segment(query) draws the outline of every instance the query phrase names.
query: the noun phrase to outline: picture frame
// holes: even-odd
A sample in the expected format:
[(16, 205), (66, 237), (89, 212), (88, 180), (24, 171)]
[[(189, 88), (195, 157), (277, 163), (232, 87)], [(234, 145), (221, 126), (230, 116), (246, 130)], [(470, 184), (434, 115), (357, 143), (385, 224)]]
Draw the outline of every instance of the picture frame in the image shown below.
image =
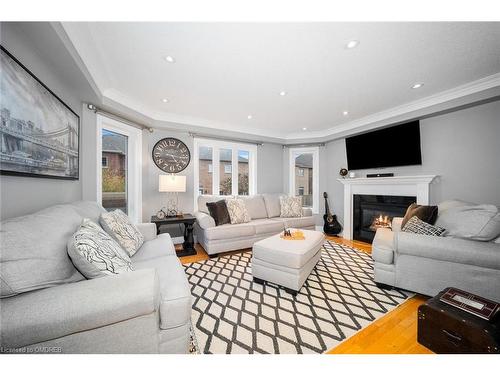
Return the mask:
[(80, 122), (80, 117), (61, 99), (4, 47), (0, 44), (0, 67), (1, 91), (2, 99), (0, 109), (0, 174), (5, 175), (69, 180), (79, 180)]

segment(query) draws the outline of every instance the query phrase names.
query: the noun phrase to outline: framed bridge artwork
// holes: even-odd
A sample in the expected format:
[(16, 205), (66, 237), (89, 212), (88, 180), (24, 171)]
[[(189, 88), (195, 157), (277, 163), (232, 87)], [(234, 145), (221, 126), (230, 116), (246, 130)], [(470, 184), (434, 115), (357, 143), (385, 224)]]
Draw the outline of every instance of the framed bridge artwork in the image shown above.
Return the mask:
[(1, 45), (0, 70), (1, 93), (0, 108), (0, 174), (5, 175), (10, 175), (77, 180), (79, 176), (79, 116)]

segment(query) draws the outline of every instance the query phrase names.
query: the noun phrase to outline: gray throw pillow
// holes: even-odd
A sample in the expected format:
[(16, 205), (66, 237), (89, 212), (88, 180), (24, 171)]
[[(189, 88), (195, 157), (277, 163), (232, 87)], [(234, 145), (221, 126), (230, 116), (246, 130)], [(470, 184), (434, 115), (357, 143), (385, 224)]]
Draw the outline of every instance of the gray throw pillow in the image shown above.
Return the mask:
[(235, 198), (237, 199), (227, 199), (226, 202), (227, 209), (229, 213), (231, 224), (247, 223), (251, 221), (251, 218), (248, 212), (245, 204), (243, 200)]
[(423, 221), (416, 216), (412, 216), (401, 230), (404, 232), (427, 235), (432, 236), (441, 236), (446, 230), (446, 229), (436, 226), (427, 223)]
[(74, 265), (85, 277), (89, 279), (131, 271), (132, 267), (130, 259), (127, 253), (99, 226), (89, 219), (83, 219), (82, 223), (76, 233), (71, 236), (68, 242), (67, 251)]
[(493, 205), (488, 205), (472, 205), (449, 208), (444, 212), (440, 213), (435, 224), (447, 229), (446, 236), (461, 238), (480, 241), (491, 241), (500, 235), (500, 214), (497, 207)]
[(296, 197), (280, 196), (280, 202), (281, 210), (280, 217), (286, 218), (295, 217), (302, 217), (302, 201), (301, 197)]
[(144, 236), (132, 223), (127, 215), (121, 210), (118, 209), (111, 212), (105, 212), (100, 215), (100, 223), (102, 227), (121, 247), (127, 251), (129, 256), (133, 256), (142, 245), (144, 242)]

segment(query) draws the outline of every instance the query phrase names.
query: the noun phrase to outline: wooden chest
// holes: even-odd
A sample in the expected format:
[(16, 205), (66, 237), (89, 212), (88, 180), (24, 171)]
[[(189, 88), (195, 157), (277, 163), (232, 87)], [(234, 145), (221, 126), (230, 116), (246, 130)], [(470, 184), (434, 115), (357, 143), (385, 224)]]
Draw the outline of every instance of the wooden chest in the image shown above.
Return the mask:
[(418, 332), (417, 341), (434, 352), (442, 354), (459, 353), (500, 353), (500, 313), (490, 322), (442, 302), (439, 299), (443, 292), (441, 292), (435, 297), (430, 299), (418, 308)]

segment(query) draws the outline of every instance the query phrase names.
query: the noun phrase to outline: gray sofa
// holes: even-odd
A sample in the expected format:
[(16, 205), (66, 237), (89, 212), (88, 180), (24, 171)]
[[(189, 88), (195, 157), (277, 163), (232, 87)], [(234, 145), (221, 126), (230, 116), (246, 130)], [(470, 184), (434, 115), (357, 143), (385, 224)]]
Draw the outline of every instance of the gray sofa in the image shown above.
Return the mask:
[(176, 254), (169, 234), (156, 235), (155, 225), (150, 223), (137, 225), (145, 238), (145, 243), (132, 258), (134, 271), (116, 275), (87, 280), (76, 270), (66, 252), (66, 246), (69, 238), (77, 229), (84, 217), (97, 221), (103, 208), (94, 202), (78, 202), (71, 204), (54, 206), (27, 216), (6, 220), (1, 223), (0, 278), (1, 282), (0, 317), (0, 345), (4, 351), (17, 352), (109, 353), (186, 353), (188, 349), (192, 298), (186, 276)]
[[(500, 238), (487, 241), (483, 240), (458, 238), (449, 236), (440, 237), (402, 232), (401, 227), (402, 218), (393, 218), (392, 229), (378, 229), (372, 245), (372, 256), (374, 260), (374, 279), (378, 284), (393, 286), (431, 296), (435, 295), (446, 287), (454, 287), (471, 292), (496, 301), (500, 301)], [(446, 228), (446, 224), (439, 219), (447, 209), (446, 204), (439, 205), (439, 214), (436, 224)], [(498, 227), (498, 222), (494, 224)]]
[(195, 233), (199, 242), (211, 257), (219, 253), (251, 247), (257, 241), (269, 237), (280, 232), (285, 228), (290, 228), (315, 229), (315, 220), (310, 209), (303, 209), (303, 216), (294, 218), (284, 218), (280, 217), (281, 210), (279, 197), (284, 194), (260, 194), (262, 195), (244, 196), (238, 196), (245, 201), (246, 207), (252, 219), (249, 223), (237, 224), (227, 224), (216, 227), (214, 219), (208, 213), (206, 203), (228, 198), (228, 196), (223, 196), (203, 195), (198, 197), (198, 211), (194, 213), (197, 220), (195, 226)]

